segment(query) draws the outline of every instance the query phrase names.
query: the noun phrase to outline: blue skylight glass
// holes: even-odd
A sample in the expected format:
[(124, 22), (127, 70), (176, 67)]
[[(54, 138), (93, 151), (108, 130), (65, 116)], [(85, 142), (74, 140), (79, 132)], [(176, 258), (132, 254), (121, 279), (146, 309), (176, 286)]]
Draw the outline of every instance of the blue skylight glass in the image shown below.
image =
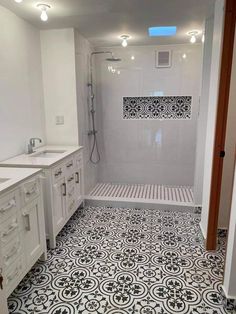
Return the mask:
[(177, 29), (177, 27), (175, 26), (163, 26), (161, 27), (150, 27), (149, 30), (149, 36), (153, 37), (162, 36), (172, 36), (176, 35)]

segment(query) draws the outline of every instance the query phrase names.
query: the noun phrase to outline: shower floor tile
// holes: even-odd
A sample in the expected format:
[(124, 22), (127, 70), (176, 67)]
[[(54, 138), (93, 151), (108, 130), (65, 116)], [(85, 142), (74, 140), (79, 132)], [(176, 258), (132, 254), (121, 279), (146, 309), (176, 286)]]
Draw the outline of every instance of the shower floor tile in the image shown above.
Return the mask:
[(227, 313), (223, 308), (220, 293), (220, 286), (222, 281), (226, 236), (220, 236), (218, 250), (214, 253), (205, 251), (199, 225), (200, 218), (198, 214), (160, 210), (98, 207), (87, 207), (77, 211), (58, 236), (56, 249), (49, 251), (47, 262), (38, 262), (23, 280), (8, 299), (10, 313), (19, 314), (39, 313), (58, 314), (163, 314), (184, 313), (199, 314), (223, 314)]
[(126, 184), (104, 183), (98, 183), (89, 194), (86, 198), (92, 200), (111, 200), (132, 201), (143, 201), (146, 203), (147, 201), (156, 203), (169, 204), (178, 204), (182, 205), (193, 206), (193, 194), (192, 187), (186, 186), (172, 186), (152, 184)]

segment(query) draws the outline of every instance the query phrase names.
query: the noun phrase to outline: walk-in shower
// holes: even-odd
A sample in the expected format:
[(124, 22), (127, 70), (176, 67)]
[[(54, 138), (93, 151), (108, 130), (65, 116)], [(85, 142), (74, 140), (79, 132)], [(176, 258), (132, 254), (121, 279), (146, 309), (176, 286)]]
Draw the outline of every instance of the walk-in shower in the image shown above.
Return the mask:
[[(101, 159), (97, 140), (97, 132), (95, 124), (95, 103), (94, 105), (95, 98), (94, 91), (93, 70), (93, 58), (95, 55), (102, 54), (107, 54), (111, 56), (105, 59), (110, 62), (118, 62), (122, 60), (119, 58), (115, 58), (115, 57), (111, 51), (95, 51), (97, 52), (92, 52), (90, 56), (90, 83), (89, 81), (88, 85), (90, 88), (90, 101), (89, 106), (90, 104), (91, 122), (91, 130), (88, 131), (88, 135), (93, 137), (93, 142), (90, 155), (90, 161), (94, 164), (95, 164), (99, 163), (100, 159)], [(97, 156), (94, 156), (95, 153), (97, 153)]]
[[(86, 193), (86, 201), (90, 204), (98, 204), (102, 206), (133, 206), (137, 207), (150, 206), (150, 208), (169, 208), (188, 209), (194, 207), (193, 189), (195, 165), (195, 149), (198, 118), (199, 95), (201, 79), (202, 47), (198, 45), (176, 45), (169, 47), (163, 47), (162, 45), (141, 47), (130, 45), (126, 48), (120, 47), (105, 48), (100, 50), (109, 50), (122, 59), (122, 63), (118, 63), (117, 68), (104, 59), (113, 55), (101, 55), (97, 63), (93, 62), (94, 88), (97, 84), (95, 110), (97, 105), (99, 135), (97, 135), (101, 158), (92, 183)], [(158, 59), (159, 52), (167, 51), (170, 67), (159, 67)], [(95, 145), (93, 159), (97, 158), (96, 147)], [(110, 70), (112, 65), (115, 70)], [(187, 58), (183, 57), (186, 53)]]

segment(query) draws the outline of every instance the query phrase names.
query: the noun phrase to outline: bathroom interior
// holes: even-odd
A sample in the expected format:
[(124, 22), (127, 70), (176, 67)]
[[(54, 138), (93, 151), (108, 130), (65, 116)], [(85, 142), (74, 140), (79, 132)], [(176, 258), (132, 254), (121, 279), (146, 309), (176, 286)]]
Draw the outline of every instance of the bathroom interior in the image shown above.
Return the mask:
[[(236, 115), (234, 87), (230, 88), (224, 164), (220, 198), (217, 247), (214, 251), (207, 251), (205, 245), (208, 229), (212, 163), (224, 26), (225, 0), (170, 0), (166, 1), (116, 0), (0, 0), (0, 144), (0, 299), (1, 313), (24, 314), (34, 313), (47, 314), (129, 314), (158, 314), (181, 313), (204, 314), (233, 313), (236, 309), (236, 279), (234, 263), (236, 259), (235, 217), (234, 180), (235, 121)], [(235, 42), (231, 81), (231, 87), (236, 83), (236, 55)]]

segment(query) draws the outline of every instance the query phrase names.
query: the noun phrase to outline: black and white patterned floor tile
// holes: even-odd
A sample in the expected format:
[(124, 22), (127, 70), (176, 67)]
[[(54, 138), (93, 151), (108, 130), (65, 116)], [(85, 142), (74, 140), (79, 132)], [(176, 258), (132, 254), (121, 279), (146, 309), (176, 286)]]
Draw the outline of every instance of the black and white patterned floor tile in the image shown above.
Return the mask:
[(57, 239), (57, 248), (49, 251), (47, 262), (38, 262), (22, 281), (9, 298), (9, 309), (12, 314), (46, 313), (52, 314), (169, 314), (177, 313), (206, 314), (225, 314), (220, 295), (225, 249), (225, 237), (220, 235), (218, 252), (213, 253), (204, 251), (203, 241), (199, 227), (199, 215), (185, 212), (163, 211), (144, 209), (111, 208), (103, 207), (89, 207), (78, 210), (59, 235)]

